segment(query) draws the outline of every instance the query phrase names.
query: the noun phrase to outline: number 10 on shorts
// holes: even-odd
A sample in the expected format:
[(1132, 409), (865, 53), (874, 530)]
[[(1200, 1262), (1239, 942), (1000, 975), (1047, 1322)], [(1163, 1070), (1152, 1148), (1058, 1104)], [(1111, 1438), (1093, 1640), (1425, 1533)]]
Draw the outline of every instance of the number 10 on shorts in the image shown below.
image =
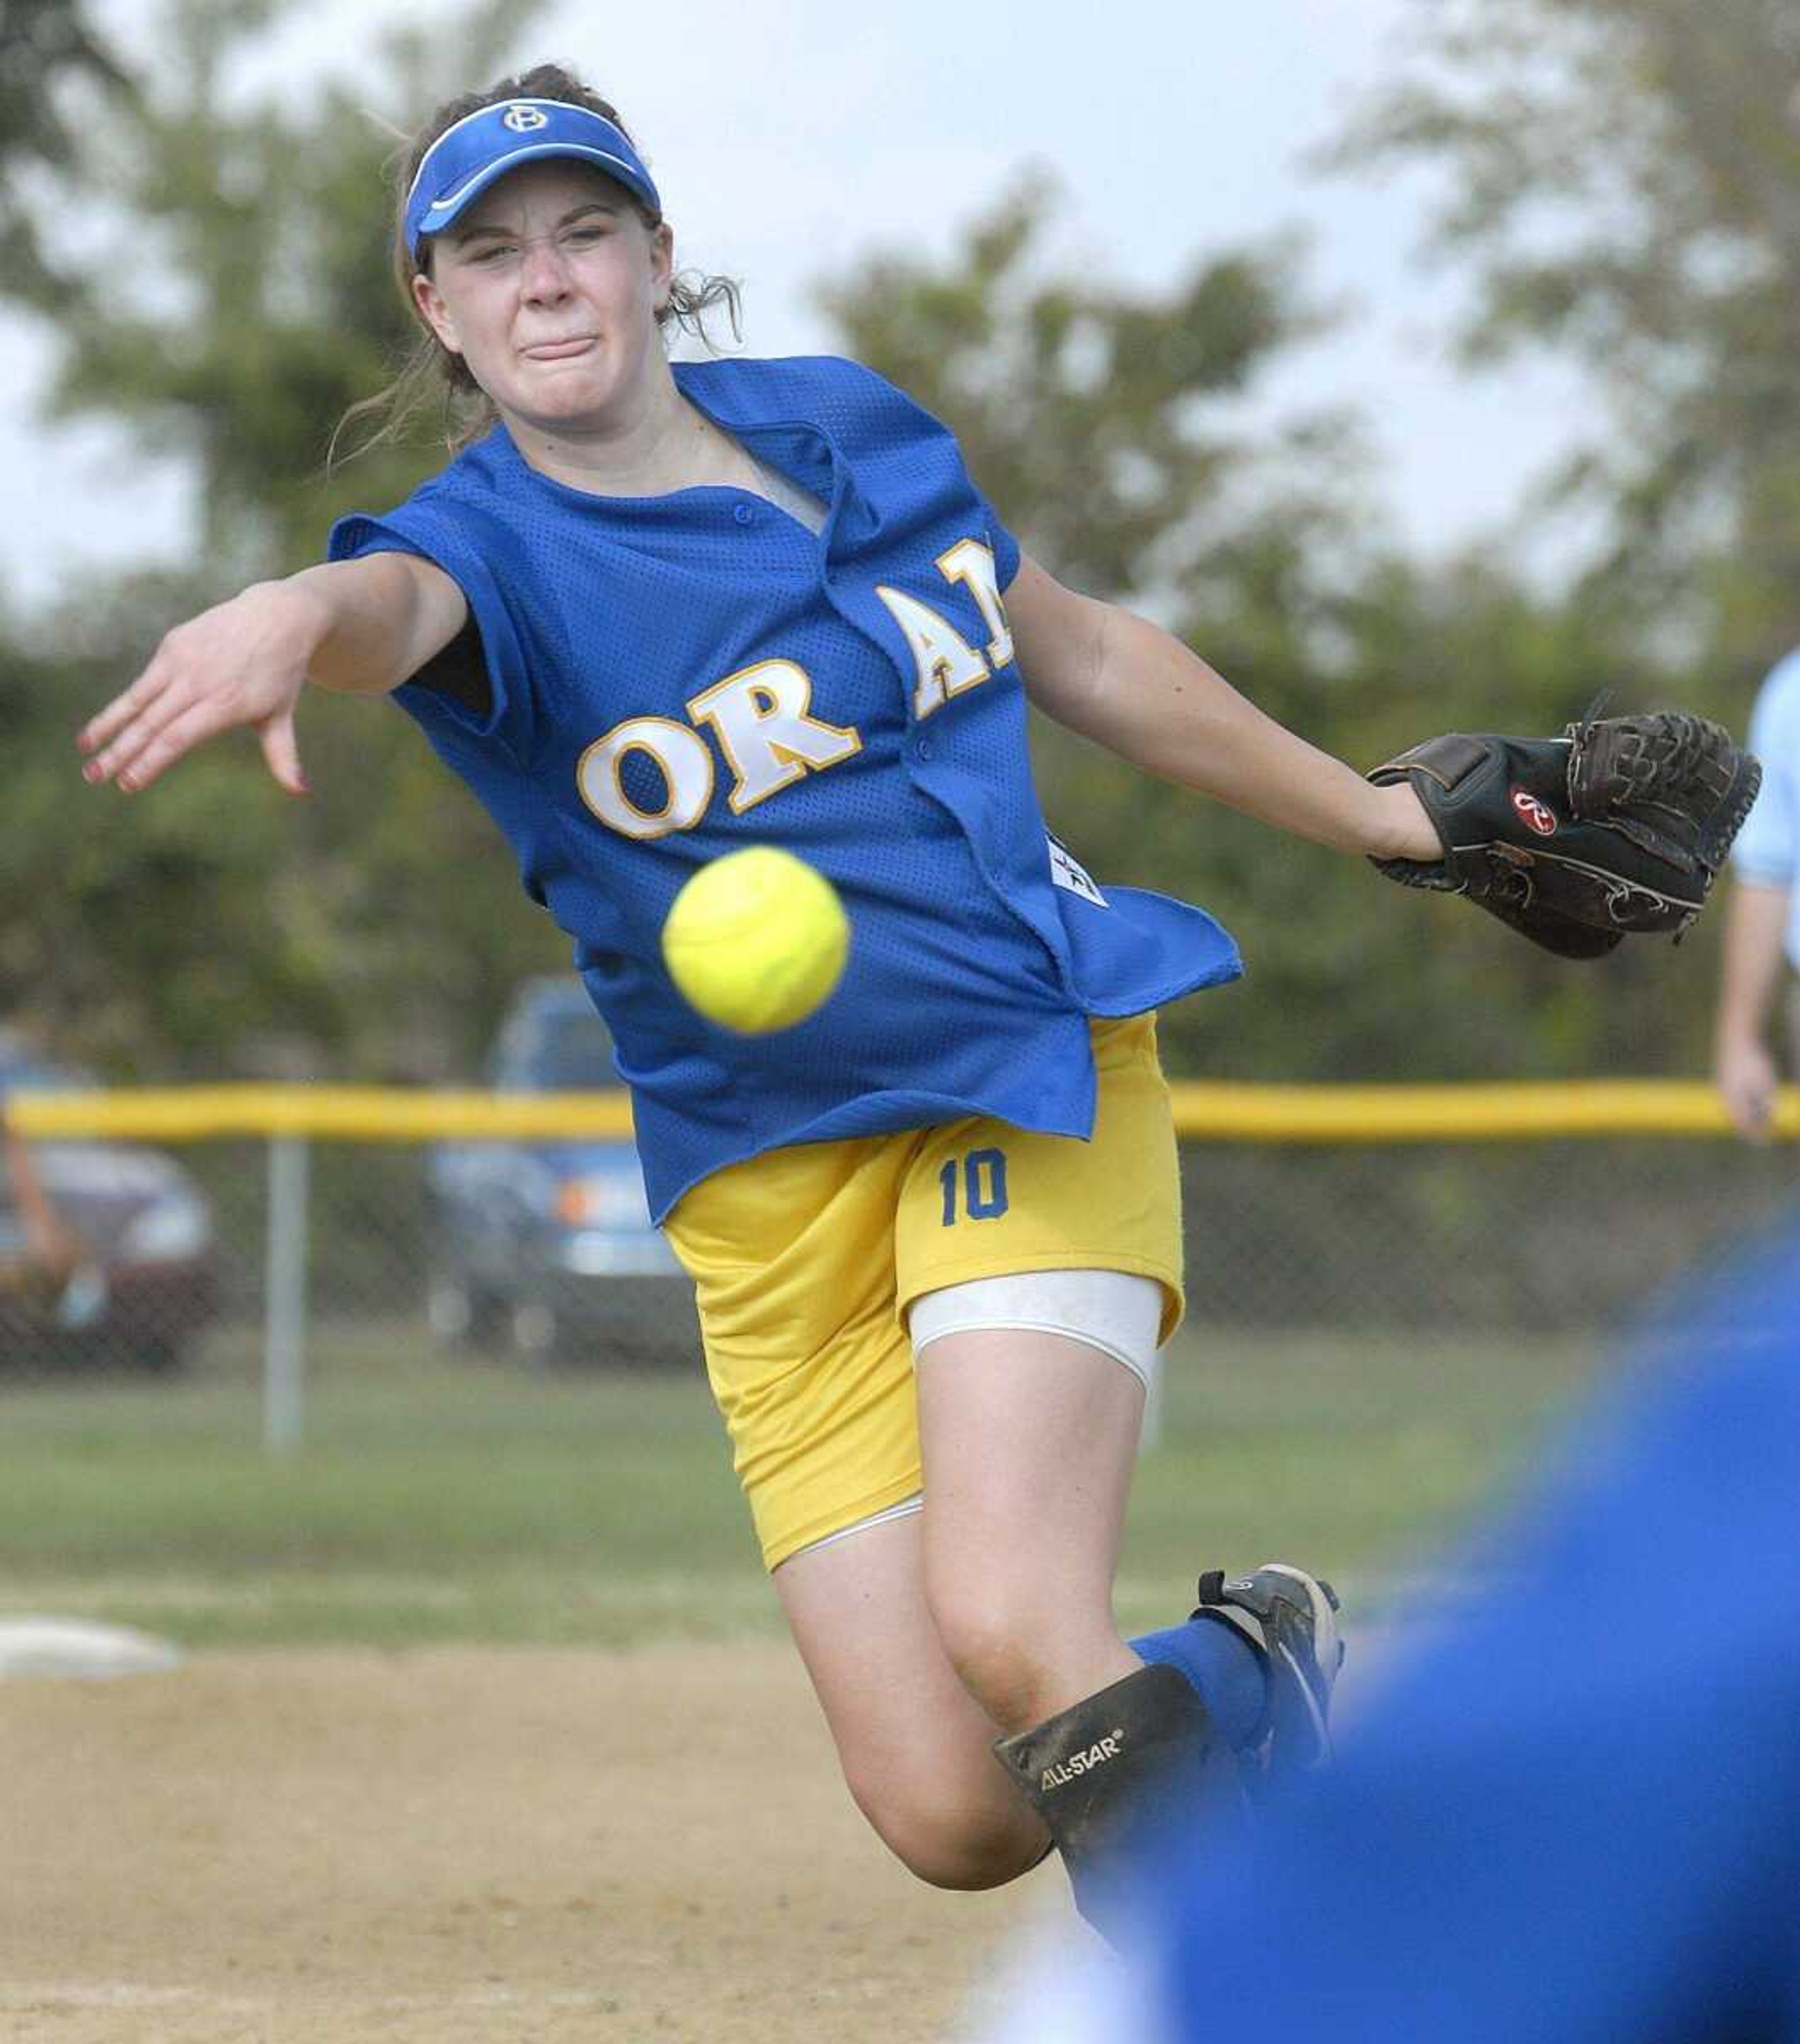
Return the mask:
[(1004, 1153), (988, 1147), (946, 1160), (939, 1175), (943, 1201), (942, 1224), (948, 1228), (958, 1220), (959, 1190), (962, 1213), (971, 1221), (1000, 1217), (1007, 1211), (1007, 1167)]

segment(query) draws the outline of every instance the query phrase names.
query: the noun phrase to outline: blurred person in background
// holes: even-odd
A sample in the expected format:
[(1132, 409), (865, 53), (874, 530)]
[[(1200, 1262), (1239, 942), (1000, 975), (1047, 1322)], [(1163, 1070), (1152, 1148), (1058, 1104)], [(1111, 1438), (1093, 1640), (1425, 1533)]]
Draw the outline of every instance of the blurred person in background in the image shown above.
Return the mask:
[(1479, 1600), (1432, 1628), (1344, 1735), (1337, 1765), (1240, 1852), (1186, 1842), (1142, 1893), (1141, 1947), (1130, 1965), (1040, 1970), (981, 2044), (1188, 2044), (1253, 2036), (1262, 2044), (1791, 2044), (1800, 2037), (1800, 1235), (1790, 1226), (1681, 1316), (1646, 1337), (1643, 1372), (1566, 1444), (1548, 1485), (1487, 1535), (1453, 1578), (1487, 1584)]
[(104, 1281), (84, 1251), (80, 1235), (60, 1212), (42, 1181), (29, 1143), (13, 1125), (3, 1099), (0, 1099), (0, 1144), (5, 1156), (4, 1206), (0, 1208), (0, 1308), (45, 1327), (77, 1327), (88, 1321), (104, 1300)]
[[(1800, 965), (1800, 893), (1794, 883), (1800, 865), (1800, 647), (1772, 668), (1761, 687), (1752, 714), (1748, 744), (1764, 765), (1763, 787), (1733, 847), (1735, 878), (1728, 904), (1715, 1035), (1715, 1080), (1728, 1112), (1738, 1131), (1753, 1141), (1767, 1139), (1782, 1063), (1800, 1074), (1800, 991), (1791, 970)], [(1786, 982), (1786, 1028), (1771, 1028), (1778, 989)], [(1780, 1056), (1771, 1044), (1771, 1032), (1782, 1037)]]

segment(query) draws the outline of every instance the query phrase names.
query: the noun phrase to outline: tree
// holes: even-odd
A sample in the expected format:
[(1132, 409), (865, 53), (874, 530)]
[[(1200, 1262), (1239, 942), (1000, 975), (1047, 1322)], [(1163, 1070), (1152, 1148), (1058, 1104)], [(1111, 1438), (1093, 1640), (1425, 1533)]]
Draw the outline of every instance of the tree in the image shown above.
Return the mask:
[[(954, 425), (976, 478), (1034, 557), (1073, 587), (1153, 613), (1280, 720), (1349, 761), (1371, 763), (1440, 728), (1491, 728), (1498, 705), (1520, 729), (1557, 728), (1608, 682), (1629, 675), (1631, 609), (1617, 594), (1539, 597), (1480, 553), (1428, 571), (1398, 558), (1368, 536), (1371, 480), (1352, 422), (1332, 416), (1295, 420), (1261, 446), (1239, 438), (1233, 403), (1318, 322), (1302, 294), (1291, 244), (1215, 255), (1155, 296), (1046, 273), (1037, 248), (1054, 194), (1034, 183), (973, 222), (945, 261), (877, 254), (823, 294), (850, 352), (873, 363)], [(1610, 972), (1617, 1001), (1596, 1001), (1592, 980), (1524, 947), (1460, 905), (1401, 897), (1364, 866), (1283, 837), (1141, 774), (1040, 720), (1032, 741), (1050, 820), (1104, 882), (1161, 887), (1208, 904), (1242, 939), (1251, 969), (1242, 988), (1175, 1007), (1164, 1020), (1164, 1047), (1176, 1069), (1244, 1077), (1448, 1077), (1581, 1070), (1604, 1058), (1636, 1069), (1680, 1059), (1681, 1029), (1638, 1043), (1627, 984), (1657, 982), (1660, 959), (1645, 949)]]
[(1471, 361), (1492, 361), (1530, 344), (1564, 349), (1585, 363), (1608, 402), (1597, 434), (1560, 479), (1607, 513), (1612, 548), (1596, 572), (1629, 587), (1654, 643), (1679, 623), (1708, 646), (1729, 678), (1720, 701), (1741, 704), (1748, 678), (1794, 636), (1794, 562), (1800, 551), (1800, 12), (1780, 0), (1418, 0), (1407, 63), (1339, 142), (1334, 160), (1348, 168), (1418, 164), (1442, 174), (1431, 252), (1472, 269), (1480, 290), (1463, 341)]
[(199, 467), (202, 551), (225, 587), (315, 559), (324, 527), (351, 504), (397, 501), (443, 453), (442, 445), (389, 448), (331, 471), (326, 463), (334, 427), (351, 405), (386, 385), (416, 335), (391, 274), (392, 166), (419, 113), (502, 65), (505, 51), (548, 0), (476, 0), (432, 35), (420, 27), (387, 38), (386, 75), (328, 86), (314, 103), (228, 98), (224, 73), (236, 48), (292, 7), (293, 0), (166, 0), (167, 68), (146, 81), (128, 117), (81, 152), (83, 175), (108, 202), (119, 259), (103, 265), (62, 258), (52, 271), (63, 358), (52, 402), (61, 416), (101, 416), (127, 425), (146, 448), (186, 455)]
[(196, 570), (187, 575), (125, 576), (0, 633), (0, 685), (19, 899), (33, 902), (0, 947), (0, 1005), (114, 1070), (203, 1073), (347, 1066), (366, 1075), (467, 1071), (516, 979), (567, 962), (567, 943), (524, 907), (506, 847), (402, 717), (365, 702), (309, 698), (301, 735), (317, 793), (302, 806), (282, 803), (244, 747), (197, 758), (140, 802), (79, 796), (71, 739), (81, 717), (129, 680), (168, 625), (249, 581), (316, 560), (331, 518), (349, 507), (397, 502), (443, 457), (441, 445), (391, 447), (328, 472), (327, 443), (344, 409), (384, 385), (409, 333), (388, 266), (387, 199), (394, 130), (490, 69), (544, 0), (482, 0), (451, 23), (393, 37), (386, 76), (326, 90), (317, 104), (228, 102), (221, 74), (233, 48), (272, 21), (286, 0), (173, 0), (160, 40), (169, 67), (144, 80), (107, 133), (67, 132), (75, 168), (137, 259), (101, 270), (44, 240), (44, 270), (64, 349), (56, 397), (61, 412), (121, 421), (144, 447), (182, 453), (198, 466), (205, 517)]
[[(30, 626), (0, 620), (0, 741), (6, 748), (18, 894), (34, 911), (0, 939), (0, 1004), (114, 1070), (203, 1073), (309, 1067), (399, 1076), (467, 1071), (513, 982), (566, 959), (566, 940), (524, 910), (504, 843), (404, 719), (362, 702), (309, 701), (301, 736), (317, 793), (299, 807), (275, 799), (246, 744), (194, 761), (141, 802), (77, 797), (70, 737), (83, 713), (127, 681), (169, 624), (248, 580), (313, 560), (336, 512), (400, 500), (443, 449), (387, 447), (328, 471), (326, 439), (343, 409), (385, 382), (409, 330), (389, 273), (384, 194), (393, 128), (502, 59), (542, 0), (495, 0), (394, 42), (386, 74), (308, 104), (231, 99), (223, 72), (231, 49), (274, 17), (278, 0), (171, 0), (160, 67), (106, 131), (69, 127), (75, 170), (139, 260), (109, 274), (104, 302), (66, 248), (43, 242), (65, 348), (59, 403), (122, 422), (144, 445), (183, 451), (199, 467), (207, 528), (195, 571), (85, 590)], [(1480, 556), (1427, 571), (1391, 555), (1370, 533), (1371, 478), (1352, 421), (1326, 414), (1248, 437), (1241, 402), (1287, 347), (1318, 330), (1294, 243), (1210, 253), (1156, 294), (1054, 273), (1041, 254), (1054, 193), (1027, 183), (976, 221), (943, 262), (877, 252), (826, 294), (847, 349), (895, 378), (957, 428), (979, 481), (1052, 573), (1160, 617), (1286, 723), (1357, 764), (1457, 723), (1553, 728), (1631, 667), (1634, 607), (1622, 585), (1539, 596)], [(1211, 904), (1243, 938), (1253, 970), (1244, 988), (1174, 1010), (1165, 1039), (1181, 1069), (1285, 1078), (1654, 1067), (1679, 1061), (1698, 1024), (1687, 997), (1633, 1001), (1626, 990), (1669, 980), (1648, 949), (1606, 969), (1615, 999), (1453, 905), (1399, 896), (1368, 870), (1156, 786), (1065, 734), (1046, 728), (1035, 740), (1049, 813), (1106, 882), (1166, 886)], [(1630, 1016), (1648, 1012), (1656, 1034), (1632, 1043)]]
[(64, 186), (79, 166), (79, 118), (106, 108), (129, 112), (137, 105), (136, 84), (93, 27), (86, 0), (0, 0), (0, 271), (6, 295), (45, 309), (55, 307), (57, 279), (45, 256), (28, 190), (34, 173), (51, 171)]

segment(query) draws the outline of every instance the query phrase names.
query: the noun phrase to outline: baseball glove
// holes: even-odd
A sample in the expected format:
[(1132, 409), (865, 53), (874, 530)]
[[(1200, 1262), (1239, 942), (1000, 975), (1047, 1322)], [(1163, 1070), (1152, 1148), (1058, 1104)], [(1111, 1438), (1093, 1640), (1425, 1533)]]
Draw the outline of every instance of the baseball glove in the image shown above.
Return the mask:
[(1628, 933), (1668, 934), (1677, 940), (1695, 918), (1760, 786), (1761, 766), (1718, 724), (1688, 714), (1651, 713), (1574, 723), (1556, 740), (1453, 733), (1433, 739), (1384, 763), (1368, 777), (1379, 785), (1407, 779), (1420, 797), (1445, 847), (1441, 862), (1376, 859), (1378, 869), (1403, 885), (1463, 894), (1534, 942), (1565, 958), (1592, 958), (1610, 952)]

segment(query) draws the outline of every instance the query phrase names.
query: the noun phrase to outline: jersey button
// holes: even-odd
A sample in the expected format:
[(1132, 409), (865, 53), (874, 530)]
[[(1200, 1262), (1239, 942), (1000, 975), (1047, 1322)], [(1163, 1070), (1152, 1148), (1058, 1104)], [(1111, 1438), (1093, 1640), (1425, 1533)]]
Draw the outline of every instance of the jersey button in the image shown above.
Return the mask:
[(921, 761), (929, 761), (932, 755), (932, 747), (930, 740), (922, 736), (915, 741), (914, 748), (915, 758)]
[(740, 501), (734, 506), (733, 517), (738, 524), (746, 528), (753, 522), (755, 514), (751, 506), (746, 503)]

